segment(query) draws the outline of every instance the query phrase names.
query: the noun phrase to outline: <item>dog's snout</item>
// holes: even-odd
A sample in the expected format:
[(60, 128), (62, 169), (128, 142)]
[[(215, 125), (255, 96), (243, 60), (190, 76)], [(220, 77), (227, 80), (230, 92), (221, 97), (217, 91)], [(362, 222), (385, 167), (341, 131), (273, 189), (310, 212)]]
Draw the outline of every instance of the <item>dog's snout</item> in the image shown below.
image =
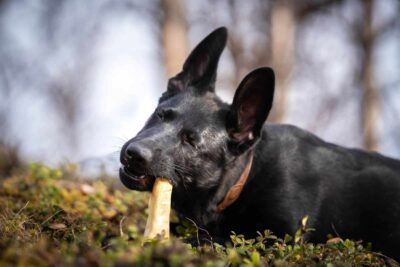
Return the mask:
[(142, 168), (146, 168), (146, 166), (150, 163), (152, 158), (152, 154), (151, 150), (139, 144), (132, 143), (127, 146), (127, 147), (125, 151), (125, 156), (128, 162), (129, 162), (133, 163), (135, 167)]

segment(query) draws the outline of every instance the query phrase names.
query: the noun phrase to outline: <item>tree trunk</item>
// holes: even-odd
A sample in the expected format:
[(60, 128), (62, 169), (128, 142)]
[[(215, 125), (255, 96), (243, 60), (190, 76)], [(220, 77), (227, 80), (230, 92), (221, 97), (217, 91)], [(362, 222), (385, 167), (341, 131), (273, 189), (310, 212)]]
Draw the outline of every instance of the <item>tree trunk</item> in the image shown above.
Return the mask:
[(175, 75), (181, 71), (184, 61), (187, 55), (187, 33), (185, 15), (184, 8), (184, 4), (182, 0), (161, 0), (162, 8), (164, 12), (162, 23), (162, 31), (164, 54), (164, 60), (166, 71), (167, 78)]
[(279, 122), (283, 121), (286, 115), (288, 94), (288, 89), (294, 62), (294, 55), (295, 23), (295, 13), (292, 1), (277, 1), (273, 4), (271, 29), (272, 47), (272, 65), (275, 71), (276, 79), (274, 106), (270, 118), (270, 120), (274, 122)]
[(360, 76), (363, 93), (361, 111), (362, 128), (364, 133), (363, 138), (364, 147), (369, 150), (376, 150), (378, 145), (377, 143), (376, 126), (376, 119), (378, 108), (378, 95), (374, 77), (373, 57), (374, 40), (375, 42), (374, 32), (372, 24), (373, 16), (373, 8), (374, 0), (363, 0), (362, 3), (364, 11), (364, 18), (361, 31), (360, 45), (362, 50), (363, 55)]

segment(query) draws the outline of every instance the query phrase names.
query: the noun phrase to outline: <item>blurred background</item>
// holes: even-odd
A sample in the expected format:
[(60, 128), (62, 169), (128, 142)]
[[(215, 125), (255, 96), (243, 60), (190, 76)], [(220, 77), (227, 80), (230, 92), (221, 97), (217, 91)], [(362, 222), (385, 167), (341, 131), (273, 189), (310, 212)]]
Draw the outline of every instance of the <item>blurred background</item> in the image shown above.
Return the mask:
[(22, 162), (34, 160), (54, 164), (66, 161), (79, 163), (82, 169), (91, 172), (102, 171), (117, 172), (119, 151), (123, 143), (135, 135), (156, 106), (158, 98), (165, 89), (167, 78), (179, 72), (186, 56), (197, 43), (216, 27), (225, 26), (229, 29), (229, 42), (219, 65), (217, 93), (229, 103), (240, 80), (252, 69), (262, 66), (273, 66), (277, 76), (276, 98), (269, 121), (294, 124), (308, 130), (329, 141), (346, 146), (375, 150), (400, 159), (400, 0), (313, 0), (305, 1), (287, 0), (219, 1), (173, 0), (57, 0), (0, 0), (0, 169), (5, 173)]

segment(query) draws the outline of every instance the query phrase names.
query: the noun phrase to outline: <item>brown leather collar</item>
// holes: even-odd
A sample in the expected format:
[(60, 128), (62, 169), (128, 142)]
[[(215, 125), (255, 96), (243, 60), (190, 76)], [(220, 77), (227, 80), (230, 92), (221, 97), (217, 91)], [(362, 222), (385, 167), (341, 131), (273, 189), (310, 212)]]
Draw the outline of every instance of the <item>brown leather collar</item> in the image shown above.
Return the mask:
[(219, 203), (217, 207), (217, 212), (221, 212), (229, 206), (235, 201), (236, 201), (242, 191), (245, 184), (249, 176), (250, 171), (251, 169), (253, 158), (253, 153), (251, 153), (249, 160), (242, 173), (239, 179), (229, 190), (225, 196), (222, 202)]

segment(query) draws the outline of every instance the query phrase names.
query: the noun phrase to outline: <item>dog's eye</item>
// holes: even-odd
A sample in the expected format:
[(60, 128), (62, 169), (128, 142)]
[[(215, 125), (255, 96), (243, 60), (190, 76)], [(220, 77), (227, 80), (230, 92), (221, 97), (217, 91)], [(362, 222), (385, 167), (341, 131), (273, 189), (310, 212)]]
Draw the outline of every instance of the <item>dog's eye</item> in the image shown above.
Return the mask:
[(197, 134), (195, 132), (187, 130), (183, 130), (181, 133), (181, 139), (183, 144), (188, 144), (196, 148), (196, 146), (198, 138)]
[(158, 118), (162, 121), (163, 121), (165, 117), (164, 114), (163, 110), (157, 110), (157, 112), (156, 113)]
[(158, 109), (156, 112), (157, 117), (162, 121), (164, 121), (172, 119), (173, 115), (173, 111), (169, 109)]

